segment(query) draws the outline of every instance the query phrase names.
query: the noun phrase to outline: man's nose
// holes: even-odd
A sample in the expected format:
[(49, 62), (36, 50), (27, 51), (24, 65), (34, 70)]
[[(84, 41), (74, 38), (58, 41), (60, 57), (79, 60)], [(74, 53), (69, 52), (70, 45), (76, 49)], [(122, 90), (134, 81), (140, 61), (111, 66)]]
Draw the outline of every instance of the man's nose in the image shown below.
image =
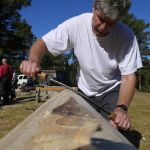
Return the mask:
[(106, 30), (108, 27), (106, 23), (104, 22), (102, 23), (101, 24), (101, 30)]

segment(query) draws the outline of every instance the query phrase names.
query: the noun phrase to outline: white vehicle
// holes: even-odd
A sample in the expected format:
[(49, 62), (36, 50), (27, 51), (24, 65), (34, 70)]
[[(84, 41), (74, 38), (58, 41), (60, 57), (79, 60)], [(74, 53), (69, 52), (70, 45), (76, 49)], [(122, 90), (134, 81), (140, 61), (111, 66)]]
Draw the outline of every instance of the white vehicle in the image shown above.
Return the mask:
[(19, 85), (26, 84), (28, 80), (28, 77), (26, 75), (22, 74), (20, 75), (18, 75), (18, 83), (17, 84)]

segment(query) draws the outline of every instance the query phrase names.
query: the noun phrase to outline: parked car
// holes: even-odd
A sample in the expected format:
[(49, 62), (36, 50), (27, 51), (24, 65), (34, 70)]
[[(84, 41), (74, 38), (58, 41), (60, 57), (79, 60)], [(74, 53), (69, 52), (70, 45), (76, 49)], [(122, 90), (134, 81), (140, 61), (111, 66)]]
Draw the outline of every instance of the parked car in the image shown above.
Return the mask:
[(17, 85), (19, 85), (26, 84), (28, 80), (28, 77), (26, 75), (22, 74), (20, 75), (18, 75), (18, 81)]
[(35, 79), (31, 77), (28, 77), (24, 75), (22, 77), (22, 74), (20, 78), (22, 79), (20, 79), (19, 86), (18, 85), (19, 89), (21, 89), (22, 91), (29, 92), (31, 90), (35, 90), (35, 86), (36, 82), (35, 84)]

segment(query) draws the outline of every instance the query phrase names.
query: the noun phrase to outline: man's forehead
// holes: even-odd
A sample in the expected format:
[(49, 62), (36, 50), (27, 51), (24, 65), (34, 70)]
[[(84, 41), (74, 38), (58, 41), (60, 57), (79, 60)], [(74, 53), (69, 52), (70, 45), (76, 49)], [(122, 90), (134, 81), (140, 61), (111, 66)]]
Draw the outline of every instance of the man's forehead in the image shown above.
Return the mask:
[(97, 16), (104, 21), (111, 23), (112, 23), (112, 24), (117, 22), (118, 21), (117, 17), (116, 19), (112, 19), (105, 14), (103, 13), (105, 12), (98, 10), (96, 10), (94, 11)]

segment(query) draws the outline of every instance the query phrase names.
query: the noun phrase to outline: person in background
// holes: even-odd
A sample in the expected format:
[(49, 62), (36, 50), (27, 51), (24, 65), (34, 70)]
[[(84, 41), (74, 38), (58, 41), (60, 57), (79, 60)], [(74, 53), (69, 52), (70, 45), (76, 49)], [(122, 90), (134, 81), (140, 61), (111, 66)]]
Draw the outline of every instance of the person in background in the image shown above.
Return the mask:
[(3, 67), (6, 73), (4, 73), (4, 74), (8, 73), (9, 75), (9, 79), (11, 82), (13, 75), (12, 68), (10, 64), (8, 62), (6, 58), (3, 58), (2, 61)]
[(11, 87), (12, 73), (12, 68), (8, 63), (6, 58), (3, 58), (2, 61), (1, 69), (0, 74), (1, 74), (0, 77), (1, 75), (0, 80), (0, 88), (1, 94), (3, 97), (4, 104), (9, 104), (9, 94), (10, 96), (12, 85)]
[(128, 109), (135, 91), (135, 87), (136, 81), (135, 73), (137, 69), (142, 67), (142, 64), (138, 45), (136, 37), (132, 30), (126, 25), (120, 21), (123, 16), (127, 13), (129, 9), (131, 4), (131, 0), (95, 0), (93, 6), (93, 13), (85, 13), (74, 17), (67, 20), (54, 29), (49, 32), (40, 39), (36, 41), (33, 45), (30, 50), (29, 59), (21, 63), (20, 68), (21, 72), (29, 76), (35, 76), (40, 70), (40, 64), (45, 53), (48, 51), (54, 55), (58, 55), (64, 53), (65, 50), (74, 49), (74, 53), (79, 63), (79, 67), (77, 75), (77, 83), (79, 90), (83, 92), (87, 96), (91, 98), (97, 105), (102, 107), (109, 112), (113, 112), (117, 115), (115, 119), (109, 119), (103, 110), (99, 110), (91, 104), (93, 107), (107, 119), (109, 120), (111, 125), (115, 128), (126, 130), (130, 128), (131, 124), (130, 119), (128, 115)]
[(0, 101), (3, 100), (4, 91), (3, 86), (1, 80), (2, 82), (3, 73), (3, 69), (1, 59), (0, 60)]
[(3, 71), (2, 62), (0, 59), (0, 82), (1, 80), (3, 75)]

